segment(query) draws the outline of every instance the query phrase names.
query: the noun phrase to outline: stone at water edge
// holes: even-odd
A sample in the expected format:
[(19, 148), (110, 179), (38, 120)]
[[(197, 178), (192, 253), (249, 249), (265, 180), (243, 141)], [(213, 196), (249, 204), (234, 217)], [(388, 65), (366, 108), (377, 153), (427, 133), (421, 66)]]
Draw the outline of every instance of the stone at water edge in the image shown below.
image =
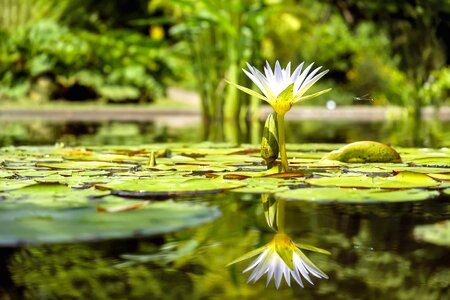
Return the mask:
[(399, 154), (395, 149), (388, 145), (382, 143), (371, 141), (362, 141), (349, 144), (337, 150), (332, 151), (323, 157), (322, 160), (333, 160), (342, 162), (353, 163), (369, 163), (384, 162), (399, 163), (401, 162), (401, 158)]

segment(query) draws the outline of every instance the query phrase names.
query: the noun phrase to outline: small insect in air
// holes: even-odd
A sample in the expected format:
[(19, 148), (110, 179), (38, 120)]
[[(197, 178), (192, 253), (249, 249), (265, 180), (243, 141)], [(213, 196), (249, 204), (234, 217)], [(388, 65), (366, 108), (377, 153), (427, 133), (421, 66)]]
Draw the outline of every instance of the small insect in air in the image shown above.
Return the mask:
[(374, 101), (374, 98), (371, 97), (370, 94), (366, 94), (358, 97), (353, 97), (354, 100), (359, 101)]

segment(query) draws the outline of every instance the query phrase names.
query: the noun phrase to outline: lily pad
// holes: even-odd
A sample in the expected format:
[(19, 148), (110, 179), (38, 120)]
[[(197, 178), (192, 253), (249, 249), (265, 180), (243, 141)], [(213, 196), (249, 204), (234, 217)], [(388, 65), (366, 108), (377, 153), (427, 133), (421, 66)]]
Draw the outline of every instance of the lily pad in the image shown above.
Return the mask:
[(220, 214), (217, 208), (196, 204), (197, 205), (169, 202), (159, 202), (133, 210), (115, 213), (108, 213), (98, 212), (94, 206), (73, 208), (59, 209), (44, 208), (33, 205), (3, 204), (0, 207), (0, 246), (19, 246), (46, 243), (60, 243), (80, 241), (97, 241), (111, 239), (154, 236), (199, 225), (217, 218)]
[(37, 163), (35, 167), (43, 167), (53, 169), (61, 169), (84, 170), (107, 169), (116, 169), (120, 170), (129, 169), (137, 166), (133, 165), (130, 165), (114, 163), (105, 162), (89, 161), (65, 161), (67, 162), (55, 163)]
[(168, 196), (173, 195), (189, 195), (196, 194), (217, 193), (232, 189), (238, 188), (246, 185), (245, 183), (237, 181), (225, 180), (218, 178), (213, 179), (201, 178), (191, 178), (191, 179), (179, 176), (175, 176), (171, 177), (167, 176), (167, 177), (160, 179), (121, 180), (116, 180), (106, 184), (100, 184), (96, 185), (97, 188), (111, 190), (112, 194), (130, 197)]
[(445, 221), (440, 222), (433, 224), (424, 225), (416, 226), (414, 229), (414, 235), (416, 239), (420, 240), (437, 245), (450, 247), (450, 219)]
[(279, 192), (274, 195), (278, 198), (292, 200), (299, 200), (317, 202), (335, 202), (358, 203), (391, 202), (400, 202), (425, 200), (439, 195), (439, 192), (414, 189), (393, 191), (384, 189), (366, 189), (344, 188), (303, 188)]
[(440, 183), (429, 176), (425, 174), (403, 171), (405, 172), (399, 172), (397, 175), (388, 177), (381, 177), (361, 175), (353, 175), (355, 174), (316, 178), (312, 178), (305, 180), (309, 184), (321, 186), (351, 187), (370, 188), (381, 188), (402, 189), (407, 188), (430, 187), (434, 187), (440, 185)]
[(37, 183), (33, 180), (24, 180), (4, 179), (0, 179), (0, 191), (6, 191), (18, 189), (35, 184)]

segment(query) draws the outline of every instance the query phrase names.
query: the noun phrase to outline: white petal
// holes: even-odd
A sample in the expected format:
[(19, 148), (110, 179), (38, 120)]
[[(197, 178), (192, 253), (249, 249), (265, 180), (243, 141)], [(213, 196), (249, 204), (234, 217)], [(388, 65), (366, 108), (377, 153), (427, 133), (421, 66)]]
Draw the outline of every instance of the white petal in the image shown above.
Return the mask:
[(286, 67), (285, 72), (284, 81), (286, 81), (290, 79), (291, 73), (291, 62), (289, 62)]
[(274, 273), (274, 270), (273, 269), (269, 269), (268, 271), (266, 283), (266, 288), (270, 282), (271, 279)]
[(283, 260), (282, 262), (282, 259), (278, 257), (276, 261), (274, 262), (275, 264), (274, 268), (275, 268), (274, 276), (275, 278), (275, 284), (277, 289), (279, 288), (283, 274), (283, 267), (285, 264)]
[(303, 61), (294, 71), (291, 77), (292, 82), (296, 82), (295, 81), (298, 77), (300, 73), (302, 70), (304, 63)]
[(308, 272), (304, 265), (303, 266), (303, 262), (300, 258), (300, 257), (294, 255), (294, 260), (296, 260), (296, 262), (294, 262), (294, 266), (296, 266), (300, 272), (303, 277), (309, 282), (312, 284), (314, 284), (313, 283), (308, 274)]
[(291, 273), (296, 282), (302, 287), (304, 287), (303, 283), (301, 279), (301, 277), (297, 268), (295, 266), (294, 269)]
[(290, 281), (290, 277), (291, 271), (287, 265), (285, 265), (284, 272), (283, 271), (285, 279), (288, 286), (291, 286)]
[(313, 85), (330, 70), (326, 70), (317, 75), (309, 81), (307, 85), (303, 87), (303, 85), (297, 93), (295, 93), (295, 98), (301, 97), (309, 88)]
[(253, 271), (251, 275), (250, 276), (248, 281), (253, 280), (253, 282), (255, 282), (264, 275), (268, 271), (270, 267), (271, 253), (268, 253), (264, 260), (261, 261)]
[(314, 63), (311, 63), (300, 75), (299, 77), (294, 79), (295, 80), (294, 89), (294, 94), (297, 94), (300, 87), (303, 82), (309, 71), (312, 67)]
[(254, 75), (249, 73), (249, 72), (244, 69), (242, 69), (244, 72), (252, 81), (261, 91), (266, 97), (268, 97), (267, 92), (264, 87), (261, 83), (259, 79), (254, 76)]
[(314, 76), (322, 67), (320, 66), (310, 73), (304, 81), (300, 88), (298, 89), (301, 90), (306, 86), (307, 86)]
[(282, 75), (282, 71), (279, 61), (277, 60), (275, 64), (275, 71), (274, 69), (275, 77), (277, 82), (281, 82), (283, 79)]
[(267, 60), (266, 62), (266, 66), (264, 67), (264, 71), (267, 79), (271, 81), (274, 76), (274, 74), (271, 68), (269, 63), (268, 62)]
[(249, 266), (241, 273), (244, 273), (250, 270), (260, 263), (266, 256), (269, 251), (269, 249), (265, 249)]
[(258, 79), (263, 86), (267, 93), (266, 96), (268, 98), (272, 98), (273, 94), (274, 94), (270, 84), (266, 77), (258, 70), (256, 69), (254, 69), (256, 78)]

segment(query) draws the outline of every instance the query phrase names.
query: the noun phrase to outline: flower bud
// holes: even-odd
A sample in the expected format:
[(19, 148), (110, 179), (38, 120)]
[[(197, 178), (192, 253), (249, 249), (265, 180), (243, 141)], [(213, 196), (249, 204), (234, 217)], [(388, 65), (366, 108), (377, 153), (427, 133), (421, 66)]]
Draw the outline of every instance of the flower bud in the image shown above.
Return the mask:
[(277, 159), (279, 154), (278, 135), (278, 131), (276, 117), (276, 113), (272, 113), (268, 115), (268, 116), (265, 122), (262, 139), (261, 146), (261, 157), (266, 161), (268, 169), (272, 168), (273, 162)]

